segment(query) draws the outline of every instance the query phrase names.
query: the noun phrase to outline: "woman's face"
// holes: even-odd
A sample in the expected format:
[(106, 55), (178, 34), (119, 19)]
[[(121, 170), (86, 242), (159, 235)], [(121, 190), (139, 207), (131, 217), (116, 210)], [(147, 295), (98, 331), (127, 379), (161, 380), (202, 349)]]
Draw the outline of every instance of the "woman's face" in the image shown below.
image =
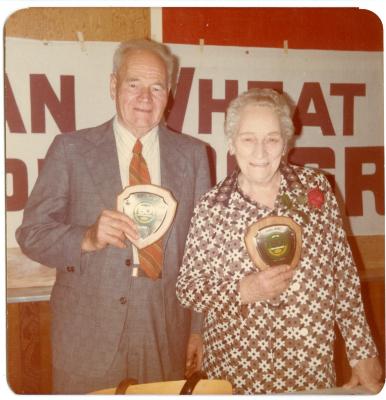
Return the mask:
[(281, 132), (279, 118), (275, 110), (267, 106), (251, 105), (247, 105), (241, 111), (238, 129), (230, 143), (230, 153), (234, 154), (243, 176), (250, 184), (260, 184), (265, 185), (270, 183), (278, 170), (285, 146), (285, 142)]

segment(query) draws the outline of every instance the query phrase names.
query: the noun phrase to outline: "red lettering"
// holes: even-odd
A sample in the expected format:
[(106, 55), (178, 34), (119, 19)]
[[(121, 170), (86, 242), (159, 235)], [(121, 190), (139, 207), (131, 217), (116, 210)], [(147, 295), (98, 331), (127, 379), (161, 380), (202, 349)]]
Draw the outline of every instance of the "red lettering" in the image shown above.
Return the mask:
[(283, 82), (277, 81), (248, 81), (248, 90), (254, 88), (269, 88), (277, 91), (280, 93), (284, 92), (283, 91)]
[(28, 180), (27, 169), (25, 164), (22, 160), (16, 159), (6, 159), (6, 174), (12, 175), (12, 182), (13, 192), (10, 196), (7, 192), (6, 201), (6, 207), (7, 211), (18, 211), (23, 209), (27, 200), (28, 196)]
[(217, 160), (217, 155), (215, 149), (208, 145), (206, 147), (209, 165), (210, 173), (210, 178), (211, 184), (212, 186), (216, 184), (217, 182), (216, 164)]
[[(384, 148), (380, 146), (378, 147), (354, 147), (345, 149), (345, 168), (346, 172), (345, 185), (345, 195), (347, 214), (349, 216), (359, 216), (363, 215), (363, 205), (362, 192), (367, 191), (371, 191), (374, 195), (375, 207), (377, 214), (384, 215)], [(363, 174), (362, 167), (363, 164), (372, 164), (376, 167), (374, 174)]]
[(174, 131), (178, 132), (182, 132), (184, 120), (188, 103), (190, 93), (192, 85), (195, 68), (181, 68), (176, 88), (174, 100), (172, 94), (169, 98), (166, 114), (167, 126)]
[(7, 74), (5, 74), (4, 86), (5, 92), (5, 119), (11, 133), (26, 133), (26, 129), (23, 122), (21, 115), (14, 96), (13, 91), (8, 78)]
[(237, 162), (235, 156), (229, 154), (229, 151), (227, 154), (227, 175), (228, 175), (237, 168)]
[(331, 95), (338, 96), (343, 96), (343, 135), (353, 135), (354, 131), (354, 100), (355, 96), (366, 96), (366, 84), (335, 83), (330, 85), (330, 91)]
[[(289, 151), (288, 158), (289, 162), (293, 164), (303, 166), (309, 164), (315, 164), (321, 169), (327, 168), (328, 169), (335, 168), (335, 154), (333, 149), (325, 147), (324, 148), (318, 147), (297, 147), (293, 148)], [(335, 187), (335, 177), (331, 174), (324, 172), (331, 185), (334, 190)]]
[[(303, 86), (294, 115), (294, 122), (296, 129), (296, 133), (300, 134), (303, 126), (318, 126), (321, 128), (323, 135), (336, 135), (330, 118), (326, 103), (319, 83), (315, 82), (306, 82)], [(314, 104), (315, 112), (308, 112), (311, 102)]]
[(38, 173), (39, 175), (44, 165), (44, 163), (45, 159), (39, 159), (37, 160), (38, 164)]
[(33, 133), (46, 133), (45, 116), (45, 106), (49, 109), (61, 133), (75, 130), (75, 106), (74, 83), (74, 76), (60, 76), (60, 100), (56, 95), (49, 82), (46, 76), (42, 74), (30, 74), (31, 103), (31, 129)]
[(212, 133), (212, 112), (221, 112), (225, 113), (228, 104), (231, 100), (237, 96), (238, 92), (238, 80), (225, 80), (225, 99), (212, 99), (212, 80), (206, 79), (199, 79), (199, 133), (209, 134)]

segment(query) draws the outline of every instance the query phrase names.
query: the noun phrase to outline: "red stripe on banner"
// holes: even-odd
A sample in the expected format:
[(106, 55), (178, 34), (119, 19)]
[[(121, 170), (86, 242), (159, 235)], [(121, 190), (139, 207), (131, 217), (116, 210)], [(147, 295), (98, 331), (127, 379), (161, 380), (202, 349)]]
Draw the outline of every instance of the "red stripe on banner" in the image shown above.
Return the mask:
[(298, 49), (342, 50), (361, 51), (383, 51), (383, 32), (382, 23), (378, 16), (371, 11), (355, 8), (163, 8), (163, 41), (167, 43), (190, 44), (198, 44), (201, 38), (205, 44), (212, 45), (247, 46), (259, 47), (282, 48), (286, 40), (289, 48)]

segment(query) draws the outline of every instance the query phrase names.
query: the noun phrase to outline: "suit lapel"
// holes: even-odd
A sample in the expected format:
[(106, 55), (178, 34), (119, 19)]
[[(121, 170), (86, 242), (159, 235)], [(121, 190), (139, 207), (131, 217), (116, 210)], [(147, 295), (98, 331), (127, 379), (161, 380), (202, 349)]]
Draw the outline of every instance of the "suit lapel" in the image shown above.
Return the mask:
[[(84, 154), (86, 163), (95, 186), (101, 197), (107, 209), (116, 209), (116, 197), (123, 190), (121, 182), (118, 157), (112, 123), (110, 122), (97, 132), (93, 132), (88, 138), (93, 144), (91, 148)], [(160, 158), (161, 178), (161, 186), (171, 192), (178, 203), (181, 197), (185, 174), (186, 162), (184, 155), (180, 152), (172, 133), (169, 133), (160, 127), (159, 132)], [(165, 246), (170, 234), (171, 229), (165, 234), (163, 241)]]
[[(174, 133), (169, 133), (160, 127), (159, 132), (160, 155), (161, 177), (161, 186), (171, 192), (178, 203), (180, 202), (186, 169), (186, 160), (183, 154), (179, 150), (173, 137)], [(170, 228), (164, 236), (163, 240), (164, 248), (171, 233), (171, 229)], [(177, 213), (178, 211), (178, 204), (177, 206)]]
[(183, 154), (179, 151), (171, 132), (169, 133), (165, 132), (162, 127), (159, 131), (160, 155), (161, 177), (161, 186), (171, 191), (176, 200), (179, 201), (181, 194), (184, 180), (186, 164), (186, 160)]
[(91, 176), (96, 187), (105, 204), (106, 208), (111, 209), (116, 209), (116, 197), (122, 190), (122, 185), (120, 175), (119, 165), (115, 139), (111, 122), (104, 127), (106, 128), (101, 130), (90, 135), (90, 139), (94, 145), (85, 155), (86, 162)]

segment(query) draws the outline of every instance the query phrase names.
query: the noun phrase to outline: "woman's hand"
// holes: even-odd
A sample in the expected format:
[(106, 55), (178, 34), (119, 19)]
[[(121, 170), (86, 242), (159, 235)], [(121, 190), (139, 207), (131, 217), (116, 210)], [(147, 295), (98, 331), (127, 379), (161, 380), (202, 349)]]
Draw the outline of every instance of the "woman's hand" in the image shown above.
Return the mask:
[(383, 380), (382, 368), (380, 363), (378, 357), (369, 358), (360, 360), (358, 362), (352, 369), (352, 373), (350, 381), (343, 385), (344, 388), (354, 388), (355, 386), (362, 385), (366, 388), (373, 393), (378, 393), (382, 388), (384, 383)]
[(255, 301), (268, 300), (272, 299), (279, 295), (287, 289), (292, 279), (294, 273), (290, 266), (286, 265), (282, 265), (274, 267), (248, 275), (241, 279), (239, 288), (242, 302), (243, 304), (255, 302)]

